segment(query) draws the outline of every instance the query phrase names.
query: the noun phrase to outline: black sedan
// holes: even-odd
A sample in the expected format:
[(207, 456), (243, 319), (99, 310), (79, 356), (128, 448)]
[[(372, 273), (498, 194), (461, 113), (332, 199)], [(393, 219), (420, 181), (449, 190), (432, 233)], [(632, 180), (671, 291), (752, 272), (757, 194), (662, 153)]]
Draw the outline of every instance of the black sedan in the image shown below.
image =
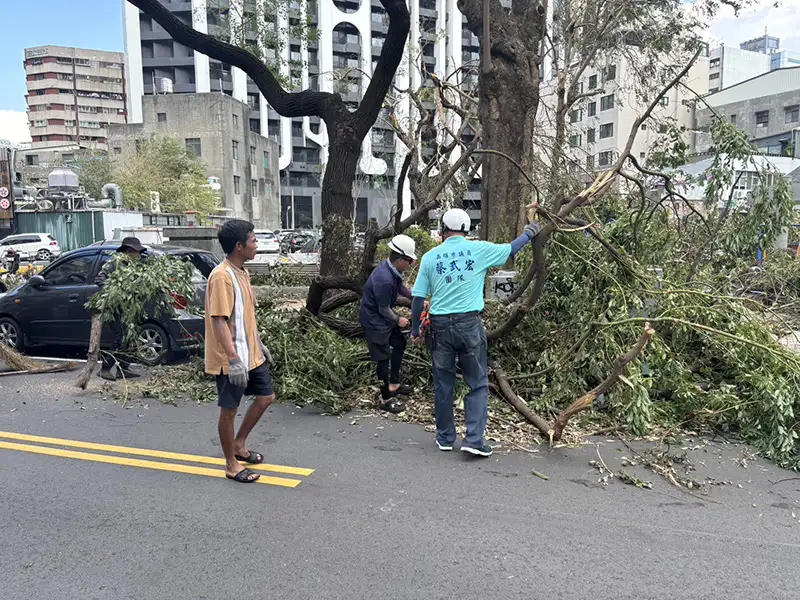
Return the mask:
[[(113, 256), (120, 242), (101, 242), (63, 255), (44, 270), (17, 289), (0, 295), (0, 340), (20, 350), (32, 346), (69, 346), (88, 347), (91, 316), (84, 304), (100, 289), (93, 283), (102, 266)], [(172, 351), (197, 345), (204, 333), (204, 318), (190, 309), (186, 298), (175, 296), (173, 305), (176, 311), (176, 317), (154, 317), (143, 323), (140, 330), (138, 347), (139, 359), (146, 364), (156, 364), (167, 359)], [(195, 296), (190, 302), (192, 306), (203, 307), (208, 276), (219, 261), (211, 252), (180, 247), (155, 245), (148, 247), (147, 252), (158, 254), (165, 253), (190, 262), (195, 267), (192, 281), (196, 290)], [(113, 334), (104, 327), (101, 347), (108, 348), (113, 341)]]

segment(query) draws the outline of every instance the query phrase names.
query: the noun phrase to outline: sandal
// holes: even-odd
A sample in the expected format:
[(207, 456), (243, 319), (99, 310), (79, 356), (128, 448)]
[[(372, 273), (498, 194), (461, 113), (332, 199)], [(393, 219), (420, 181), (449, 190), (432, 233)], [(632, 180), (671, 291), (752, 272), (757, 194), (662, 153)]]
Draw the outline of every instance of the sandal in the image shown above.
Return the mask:
[(239, 455), (235, 455), (236, 460), (250, 464), (259, 464), (263, 462), (264, 458), (262, 454), (252, 451), (248, 451), (248, 456)]
[(389, 412), (393, 414), (398, 414), (402, 412), (406, 409), (406, 404), (396, 399), (391, 399), (385, 402), (379, 403), (379, 409)]
[(245, 483), (249, 483), (256, 482), (261, 476), (250, 469), (246, 468), (238, 472), (234, 477), (226, 473), (226, 478), (233, 480), (237, 482)]
[(411, 395), (414, 391), (412, 387), (408, 385), (404, 384), (400, 384), (396, 390), (389, 392), (393, 395)]

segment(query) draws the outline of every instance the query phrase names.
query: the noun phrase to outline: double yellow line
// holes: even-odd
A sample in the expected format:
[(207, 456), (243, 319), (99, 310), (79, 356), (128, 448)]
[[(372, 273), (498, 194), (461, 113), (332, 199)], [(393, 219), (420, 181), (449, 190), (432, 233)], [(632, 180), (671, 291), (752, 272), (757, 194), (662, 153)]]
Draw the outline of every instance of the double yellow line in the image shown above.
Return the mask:
[[(224, 478), (224, 459), (214, 457), (95, 443), (0, 431), (0, 449), (5, 449), (103, 463), (206, 476)], [(27, 442), (121, 454), (211, 465), (216, 465), (216, 469), (180, 464), (77, 451), (67, 449), (18, 443)], [(257, 465), (247, 465), (250, 469), (288, 475), (308, 476), (315, 472), (311, 469), (261, 463)], [(298, 486), (303, 480), (290, 478), (261, 475), (257, 483), (293, 488)]]

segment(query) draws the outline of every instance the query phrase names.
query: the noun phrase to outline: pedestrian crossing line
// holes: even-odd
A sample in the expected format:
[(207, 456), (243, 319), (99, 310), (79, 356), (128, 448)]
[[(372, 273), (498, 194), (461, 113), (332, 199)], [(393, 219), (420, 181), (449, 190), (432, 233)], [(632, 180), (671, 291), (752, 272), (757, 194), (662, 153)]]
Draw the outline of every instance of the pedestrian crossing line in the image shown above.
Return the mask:
[[(0, 438), (26, 442), (41, 443), (87, 450), (94, 450), (154, 458), (159, 458), (220, 466), (224, 466), (226, 461), (222, 458), (146, 449), (89, 442), (0, 431)], [(247, 464), (247, 468), (289, 475), (308, 476), (314, 473), (312, 469), (262, 463), (255, 465)]]
[[(224, 470), (162, 462), (98, 454), (40, 446), (0, 441), (0, 449), (4, 449), (96, 462), (165, 471), (221, 478), (225, 478)], [(303, 481), (296, 479), (283, 478), (262, 475), (255, 483), (259, 483), (291, 488), (297, 487)]]

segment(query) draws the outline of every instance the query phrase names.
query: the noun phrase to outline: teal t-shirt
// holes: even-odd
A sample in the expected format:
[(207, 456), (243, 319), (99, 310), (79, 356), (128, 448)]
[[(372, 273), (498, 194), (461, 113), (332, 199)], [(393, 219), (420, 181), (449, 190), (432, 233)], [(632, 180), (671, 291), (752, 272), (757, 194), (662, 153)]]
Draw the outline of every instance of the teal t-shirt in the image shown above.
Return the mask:
[(425, 254), (421, 261), (418, 275), (412, 292), (415, 297), (431, 298), (430, 315), (443, 315), (482, 311), (484, 307), (484, 288), (486, 275), (489, 268), (501, 266), (507, 262), (511, 253), (511, 244), (496, 244), (484, 241), (469, 241), (461, 236), (452, 236)]

